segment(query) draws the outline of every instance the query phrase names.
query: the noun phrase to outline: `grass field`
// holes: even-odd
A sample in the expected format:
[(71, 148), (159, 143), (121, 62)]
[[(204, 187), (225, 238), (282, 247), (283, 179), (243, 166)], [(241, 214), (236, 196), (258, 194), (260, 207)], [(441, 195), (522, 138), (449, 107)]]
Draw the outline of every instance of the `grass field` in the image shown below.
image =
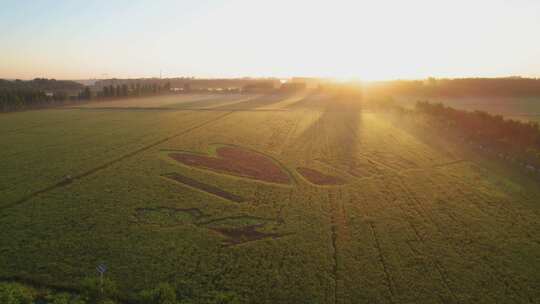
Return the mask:
[(307, 92), (302, 94), (250, 95), (179, 95), (88, 104), (80, 107), (0, 114), (0, 278), (29, 280), (46, 285), (76, 287), (84, 277), (95, 276), (96, 264), (105, 263), (109, 269), (107, 276), (116, 282), (127, 299), (136, 291), (164, 282), (184, 281), (194, 292), (194, 299), (214, 290), (232, 292), (246, 303), (540, 303), (540, 187), (532, 180), (426, 130), (417, 132), (412, 123), (360, 105), (348, 98)]

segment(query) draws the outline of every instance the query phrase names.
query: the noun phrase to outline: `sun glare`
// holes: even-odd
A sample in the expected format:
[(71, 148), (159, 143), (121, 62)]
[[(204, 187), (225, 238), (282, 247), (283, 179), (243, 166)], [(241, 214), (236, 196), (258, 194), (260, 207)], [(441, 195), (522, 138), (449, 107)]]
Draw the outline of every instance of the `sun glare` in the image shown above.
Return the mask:
[[(278, 77), (305, 76), (345, 78), (360, 78), (366, 80), (421, 78), (431, 76), (443, 77), (524, 75), (538, 76), (528, 58), (535, 58), (540, 50), (540, 42), (533, 39), (540, 24), (539, 9), (533, 9), (534, 1), (523, 1), (511, 6), (505, 1), (424, 1), (420, 0), (402, 1), (306, 1), (259, 1), (233, 0), (226, 3), (181, 4), (174, 1), (154, 2), (137, 2), (117, 8), (115, 4), (101, 16), (99, 21), (84, 14), (74, 17), (67, 15), (62, 26), (18, 26), (1, 37), (3, 50), (0, 66), (3, 76), (30, 78), (37, 75), (61, 78), (158, 76), (160, 69), (165, 76), (182, 75), (209, 77), (273, 76)], [(41, 12), (47, 8), (38, 5), (26, 8), (29, 15), (33, 9), (42, 25), (52, 23), (57, 20)], [(76, 7), (77, 11), (95, 10), (96, 3), (89, 2)], [(6, 15), (3, 22), (20, 20)], [(84, 29), (85, 35), (73, 34)], [(27, 42), (19, 41), (24, 36)]]

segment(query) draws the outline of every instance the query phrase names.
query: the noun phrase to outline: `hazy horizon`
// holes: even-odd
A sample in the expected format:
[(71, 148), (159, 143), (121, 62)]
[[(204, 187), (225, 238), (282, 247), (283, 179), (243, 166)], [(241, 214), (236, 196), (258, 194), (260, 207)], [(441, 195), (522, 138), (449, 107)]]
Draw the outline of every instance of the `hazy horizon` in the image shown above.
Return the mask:
[(0, 0), (0, 171), (0, 304), (242, 304), (246, 303), (391, 304), (430, 303), (435, 304), (540, 303), (540, 38), (540, 0), (153, 0)]
[(416, 0), (405, 3), (394, 1), (330, 1), (260, 2), (237, 0), (225, 2), (211, 0), (180, 3), (168, 0), (148, 2), (138, 1), (90, 1), (80, 2), (43, 0), (34, 2), (4, 1), (0, 16), (0, 26), (4, 29), (0, 37), (3, 50), (0, 60), (0, 78), (15, 79), (32, 79), (38, 77), (62, 79), (85, 79), (159, 77), (161, 69), (163, 77), (229, 78), (250, 76), (283, 78), (297, 76), (369, 80), (474, 77), (540, 76), (540, 41), (535, 39), (540, 23), (540, 3), (532, 0), (462, 1), (428, 1)]

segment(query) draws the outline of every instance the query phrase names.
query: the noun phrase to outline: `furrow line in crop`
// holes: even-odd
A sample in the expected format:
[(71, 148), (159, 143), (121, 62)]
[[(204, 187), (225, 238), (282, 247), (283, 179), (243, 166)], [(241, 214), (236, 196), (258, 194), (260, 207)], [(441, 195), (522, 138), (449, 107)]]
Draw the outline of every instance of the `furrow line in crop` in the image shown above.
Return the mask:
[(71, 183), (75, 180), (78, 180), (93, 174), (109, 167), (115, 164), (145, 151), (179, 136), (181, 136), (219, 120), (233, 113), (231, 110), (215, 118), (214, 118), (186, 129), (178, 133), (169, 136), (121, 156), (89, 170), (81, 173), (72, 177), (68, 180), (66, 179), (31, 193), (15, 201), (0, 207), (0, 211), (22, 204), (41, 194), (52, 191), (52, 190), (63, 187)]

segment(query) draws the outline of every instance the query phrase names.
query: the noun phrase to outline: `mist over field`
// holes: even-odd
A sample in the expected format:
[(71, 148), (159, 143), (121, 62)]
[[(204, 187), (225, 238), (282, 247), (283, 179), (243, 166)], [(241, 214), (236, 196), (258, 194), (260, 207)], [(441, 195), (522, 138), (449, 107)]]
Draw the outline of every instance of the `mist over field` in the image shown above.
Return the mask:
[(540, 17), (540, 5), (534, 1), (339, 1), (256, 2), (252, 1), (120, 1), (6, 1), (0, 14), (0, 146), (0, 304), (75, 304), (392, 303), (540, 303), (540, 88), (537, 33)]

